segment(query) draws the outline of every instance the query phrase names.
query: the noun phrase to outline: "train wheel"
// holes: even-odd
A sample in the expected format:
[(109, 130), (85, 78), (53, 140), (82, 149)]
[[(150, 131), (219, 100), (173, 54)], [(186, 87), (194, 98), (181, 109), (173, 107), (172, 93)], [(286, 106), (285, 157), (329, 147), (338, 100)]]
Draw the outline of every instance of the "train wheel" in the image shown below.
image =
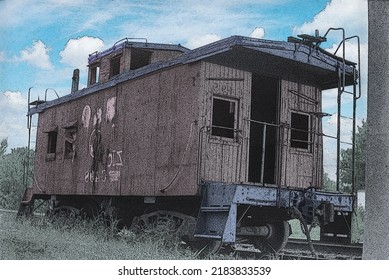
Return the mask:
[(77, 208), (73, 206), (67, 205), (61, 205), (63, 206), (59, 206), (54, 209), (53, 209), (52, 213), (50, 213), (51, 218), (55, 220), (56, 219), (62, 219), (60, 218), (67, 219), (74, 219), (79, 217), (80, 215), (80, 209)]
[(276, 253), (280, 251), (284, 248), (287, 243), (289, 236), (291, 233), (291, 229), (289, 223), (286, 221), (282, 221), (278, 222), (266, 224), (269, 232), (266, 236), (256, 237), (254, 244), (255, 247), (263, 252)]
[(144, 214), (138, 217), (135, 217), (132, 223), (131, 228), (132, 229), (144, 231), (151, 231), (165, 233), (175, 234), (181, 237), (192, 235), (194, 230), (195, 224), (195, 218), (178, 212), (172, 211), (159, 210), (150, 213)]

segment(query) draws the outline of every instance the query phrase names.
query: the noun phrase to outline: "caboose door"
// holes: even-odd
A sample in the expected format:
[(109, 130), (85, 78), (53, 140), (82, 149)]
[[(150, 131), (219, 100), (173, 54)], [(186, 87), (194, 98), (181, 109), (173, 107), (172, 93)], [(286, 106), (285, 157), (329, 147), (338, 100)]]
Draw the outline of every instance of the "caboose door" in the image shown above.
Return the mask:
[(251, 107), (249, 149), (248, 176), (248, 182), (259, 183), (275, 184), (277, 179), (278, 160), (277, 158), (279, 147), (279, 133), (278, 129), (279, 117), (279, 80), (275, 78), (259, 76), (254, 74), (252, 75), (251, 98)]

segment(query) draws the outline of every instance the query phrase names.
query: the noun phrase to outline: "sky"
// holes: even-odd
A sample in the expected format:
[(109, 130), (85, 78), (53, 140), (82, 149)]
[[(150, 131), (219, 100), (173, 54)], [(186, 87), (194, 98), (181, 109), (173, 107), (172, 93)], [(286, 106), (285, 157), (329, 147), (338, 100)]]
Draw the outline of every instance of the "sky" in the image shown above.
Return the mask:
[[(80, 68), (80, 88), (85, 87), (87, 78), (87, 62), (88, 54), (108, 48), (122, 38), (147, 38), (148, 42), (180, 44), (191, 49), (234, 35), (239, 35), (272, 40), (286, 40), (288, 36), (295, 36), (299, 34), (314, 34), (317, 28), (323, 36), (329, 27), (344, 27), (348, 36), (358, 35), (361, 39), (362, 68), (361, 73), (362, 96), (358, 105), (358, 124), (366, 117), (367, 51), (367, 0), (212, 0), (164, 0), (138, 1), (122, 0), (0, 0), (0, 139), (8, 138), (9, 149), (26, 146), (28, 138), (26, 125), (27, 97), (28, 90), (31, 86), (32, 99), (43, 99), (46, 91), (48, 100), (56, 98), (55, 92), (62, 96), (70, 93), (72, 72), (76, 68)], [(330, 90), (323, 93), (323, 111), (334, 115), (322, 121), (326, 133), (336, 135), (336, 90)], [(330, 32), (326, 43), (322, 47), (334, 52), (341, 40), (340, 32)], [(346, 57), (353, 61), (357, 61), (357, 44), (354, 40), (347, 43)], [(351, 121), (345, 118), (342, 123), (342, 141), (350, 141)], [(344, 113), (350, 116), (351, 99), (345, 96), (343, 101), (345, 105)], [(327, 149), (333, 148), (335, 142), (325, 140)]]

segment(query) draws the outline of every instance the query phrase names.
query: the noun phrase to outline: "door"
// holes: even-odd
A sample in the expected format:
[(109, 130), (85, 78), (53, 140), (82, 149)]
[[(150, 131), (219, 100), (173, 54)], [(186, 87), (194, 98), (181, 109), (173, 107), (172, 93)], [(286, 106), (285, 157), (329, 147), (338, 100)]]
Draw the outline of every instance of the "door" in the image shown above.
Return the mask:
[(278, 162), (277, 158), (278, 144), (278, 136), (279, 110), (279, 79), (260, 76), (253, 74), (252, 78), (251, 97), (251, 106), (249, 150), (248, 182), (260, 183), (275, 184), (276, 180), (276, 173)]

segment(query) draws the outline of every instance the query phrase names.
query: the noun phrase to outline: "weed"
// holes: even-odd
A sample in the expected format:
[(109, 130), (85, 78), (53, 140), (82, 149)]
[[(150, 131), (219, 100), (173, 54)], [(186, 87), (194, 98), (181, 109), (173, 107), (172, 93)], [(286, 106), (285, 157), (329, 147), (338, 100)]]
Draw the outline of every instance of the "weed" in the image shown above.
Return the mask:
[(99, 218), (89, 221), (76, 218), (72, 219), (59, 218), (53, 221), (45, 217), (34, 217), (30, 219), (23, 218), (17, 219), (12, 215), (2, 215), (2, 222), (0, 226), (0, 259), (54, 259), (58, 260), (65, 259), (69, 260), (88, 259), (195, 259), (195, 253), (186, 247), (175, 236), (152, 231), (136, 234), (128, 230), (118, 231), (116, 227), (117, 221), (112, 221), (107, 225), (106, 220)]

